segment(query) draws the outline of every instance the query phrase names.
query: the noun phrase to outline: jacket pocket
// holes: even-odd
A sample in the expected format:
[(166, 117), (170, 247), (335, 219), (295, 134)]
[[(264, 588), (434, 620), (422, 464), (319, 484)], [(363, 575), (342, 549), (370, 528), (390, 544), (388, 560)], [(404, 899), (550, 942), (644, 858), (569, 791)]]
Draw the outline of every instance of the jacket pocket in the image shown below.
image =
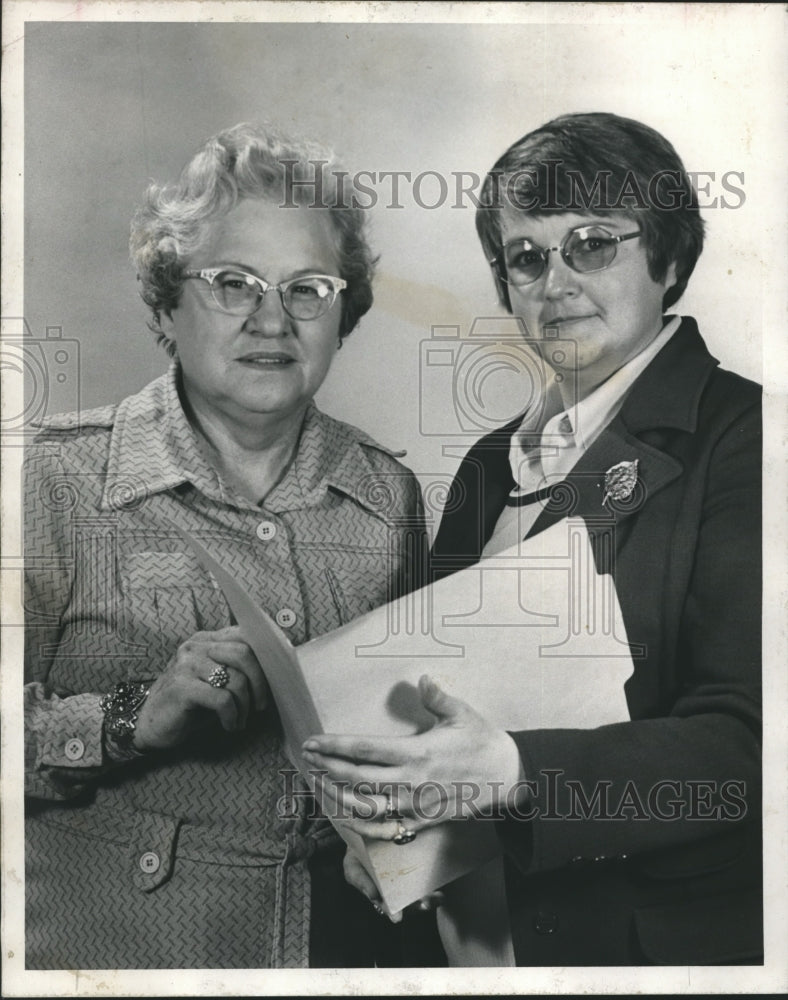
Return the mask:
[(135, 814), (130, 833), (129, 861), (133, 882), (136, 888), (144, 892), (151, 892), (170, 878), (174, 866), (176, 842), (180, 820), (172, 816), (152, 812), (140, 811)]
[(160, 659), (162, 669), (182, 642), (198, 631), (213, 631), (231, 624), (230, 612), (222, 593), (215, 581), (200, 565), (190, 552), (141, 552), (129, 555), (121, 571), (127, 627), (135, 641), (148, 644), (152, 656)]
[(332, 552), (326, 560), (325, 577), (339, 622), (343, 624), (393, 599), (396, 595), (395, 581), (398, 567), (392, 565), (387, 553), (374, 551), (348, 549), (342, 552)]
[(131, 809), (114, 802), (109, 808), (92, 804), (42, 809), (35, 815), (29, 815), (26, 830), (29, 854), (33, 869), (41, 867), (35, 845), (46, 838), (58, 845), (56, 855), (59, 864), (64, 870), (92, 863), (100, 873), (110, 866), (114, 878), (120, 878), (127, 888), (131, 885), (144, 892), (150, 892), (168, 880), (173, 872), (179, 830), (182, 820), (168, 814), (139, 809)]
[(752, 964), (762, 961), (763, 950), (762, 909), (761, 894), (755, 890), (715, 895), (683, 902), (645, 907), (634, 911), (635, 929), (642, 953), (649, 962), (660, 965)]

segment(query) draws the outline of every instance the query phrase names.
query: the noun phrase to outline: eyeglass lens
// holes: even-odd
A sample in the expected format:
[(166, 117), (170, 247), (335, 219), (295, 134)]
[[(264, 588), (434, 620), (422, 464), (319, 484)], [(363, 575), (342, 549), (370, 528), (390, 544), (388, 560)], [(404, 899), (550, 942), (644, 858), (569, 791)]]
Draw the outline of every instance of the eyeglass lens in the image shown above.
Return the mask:
[[(281, 291), (282, 302), (285, 309), (293, 318), (305, 320), (317, 318), (329, 309), (333, 303), (336, 293), (333, 284), (325, 278), (317, 276), (307, 276), (287, 284)], [(249, 315), (256, 311), (263, 299), (264, 291), (251, 275), (227, 270), (220, 272), (214, 277), (210, 287), (218, 304), (227, 311), (239, 315)]]
[[(562, 257), (571, 268), (578, 272), (583, 273), (604, 269), (612, 262), (616, 255), (617, 241), (605, 230), (594, 227), (586, 227), (569, 234), (561, 249)], [(512, 242), (505, 249), (506, 278), (509, 282), (516, 285), (528, 284), (537, 280), (545, 269), (549, 252), (525, 239)]]

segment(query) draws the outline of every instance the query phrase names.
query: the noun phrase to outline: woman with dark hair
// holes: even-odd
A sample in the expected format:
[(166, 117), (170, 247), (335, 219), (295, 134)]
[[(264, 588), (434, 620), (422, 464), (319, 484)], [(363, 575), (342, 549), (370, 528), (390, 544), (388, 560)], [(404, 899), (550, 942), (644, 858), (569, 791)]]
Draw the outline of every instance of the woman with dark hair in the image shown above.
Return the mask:
[[(546, 365), (549, 377), (527, 412), (474, 444), (458, 470), (431, 555), (435, 580), (531, 538), (569, 515), (584, 519), (598, 570), (613, 576), (635, 668), (625, 688), (630, 720), (589, 729), (527, 729), (507, 734), (423, 677), (422, 699), (437, 721), (427, 732), (403, 738), (320, 736), (308, 741), (309, 761), (336, 781), (400, 783), (396, 818), (383, 800), (377, 817), (356, 825), (368, 836), (386, 838), (417, 833), (431, 821), (406, 792), (424, 782), (440, 782), (449, 801), (472, 781), (480, 792), (463, 814), (494, 813), (505, 860), (505, 887), (512, 948), (490, 934), (472, 915), (486, 897), (482, 890), (463, 912), (437, 911), (452, 964), (588, 965), (752, 963), (762, 960), (760, 797), (761, 410), (759, 386), (717, 367), (693, 319), (665, 313), (681, 297), (703, 246), (703, 227), (691, 182), (672, 146), (651, 127), (610, 114), (572, 114), (556, 119), (520, 139), (498, 160), (486, 179), (476, 224), (503, 305), (521, 323), (527, 345)], [(372, 899), (376, 890), (360, 866), (351, 863), (347, 877)], [(472, 666), (495, 684), (495, 663)], [(437, 815), (455, 815), (460, 800)]]
[[(313, 401), (339, 347), (371, 305), (373, 261), (360, 210), (349, 207), (342, 174), (330, 153), (266, 129), (241, 124), (210, 139), (171, 188), (151, 187), (132, 225), (131, 249), (153, 328), (173, 359), (168, 373), (119, 404), (47, 419), (26, 456), (26, 962), (31, 969), (263, 968), (381, 964), (380, 925), (340, 873), (343, 847), (283, 755), (280, 726), (262, 670), (213, 580), (198, 564), (177, 530), (184, 528), (243, 580), (248, 592), (299, 645), (400, 593), (406, 582), (406, 549), (421, 529), (421, 499), (416, 479), (389, 451), (357, 429), (322, 414)], [(314, 203), (316, 171), (322, 170), (321, 201)]]

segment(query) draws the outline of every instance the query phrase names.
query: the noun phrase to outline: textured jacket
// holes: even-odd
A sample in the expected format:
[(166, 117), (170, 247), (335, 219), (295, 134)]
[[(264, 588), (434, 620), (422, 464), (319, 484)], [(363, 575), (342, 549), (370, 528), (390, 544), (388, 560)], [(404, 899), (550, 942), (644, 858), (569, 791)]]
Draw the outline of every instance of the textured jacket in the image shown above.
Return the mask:
[[(188, 636), (232, 624), (224, 597), (179, 538), (174, 525), (189, 530), (244, 583), (250, 594), (300, 644), (391, 598), (403, 585), (405, 547), (421, 530), (421, 501), (416, 479), (388, 451), (354, 428), (309, 407), (293, 464), (260, 507), (232, 493), (205, 460), (178, 401), (176, 368), (119, 405), (49, 419), (26, 457), (25, 507), (26, 615), (27, 965), (33, 968), (272, 967), (308, 964), (310, 899), (309, 861), (336, 840), (326, 820), (312, 818), (315, 810), (283, 754), (275, 708), (256, 714), (242, 733), (228, 734), (217, 724), (175, 749), (128, 763), (112, 763), (103, 748), (100, 697), (122, 679), (155, 678)], [(319, 909), (326, 920), (341, 920), (341, 902), (332, 908), (321, 899)]]
[[(510, 817), (500, 827), (507, 854), (507, 887), (517, 962), (523, 965), (696, 964), (757, 961), (761, 950), (760, 766), (761, 508), (761, 388), (716, 366), (692, 319), (688, 318), (635, 383), (618, 414), (546, 502), (531, 535), (570, 514), (583, 516), (594, 546), (597, 569), (613, 574), (636, 669), (625, 687), (631, 721), (590, 730), (545, 730), (514, 733), (527, 777), (536, 783), (531, 805), (537, 814), (527, 821)], [(513, 486), (507, 448), (517, 421), (479, 440), (461, 464), (433, 550), (433, 571), (437, 577), (476, 562)], [(619, 462), (638, 460), (638, 483), (630, 498), (605, 502), (605, 473)]]

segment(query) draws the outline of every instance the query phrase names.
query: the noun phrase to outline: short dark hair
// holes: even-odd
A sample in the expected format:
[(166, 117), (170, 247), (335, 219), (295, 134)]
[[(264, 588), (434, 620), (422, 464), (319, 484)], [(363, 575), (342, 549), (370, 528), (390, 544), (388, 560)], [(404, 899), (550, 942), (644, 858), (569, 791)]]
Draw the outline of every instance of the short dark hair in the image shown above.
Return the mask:
[[(667, 290), (663, 300), (663, 310), (673, 305), (682, 295), (703, 248), (704, 224), (700, 216), (696, 191), (675, 149), (660, 133), (640, 122), (607, 112), (565, 114), (526, 134), (506, 150), (486, 176), (476, 214), (477, 231), (488, 260), (492, 261), (501, 249), (501, 210), (506, 206), (536, 215), (569, 212), (606, 216), (619, 212), (637, 222), (647, 253), (649, 273), (654, 281), (663, 281), (671, 262), (676, 264), (676, 284)], [(511, 311), (507, 285), (494, 268), (498, 295), (506, 310)]]
[(153, 313), (151, 327), (170, 354), (174, 348), (160, 327), (161, 313), (168, 314), (178, 305), (190, 258), (206, 242), (211, 224), (231, 210), (241, 198), (265, 198), (290, 206), (318, 201), (328, 210), (337, 246), (340, 276), (348, 283), (342, 295), (341, 338), (347, 336), (373, 304), (372, 281), (376, 260), (367, 240), (365, 213), (349, 201), (346, 176), (332, 152), (319, 145), (286, 135), (274, 126), (241, 123), (210, 138), (186, 165), (176, 185), (150, 185), (132, 222), (130, 245), (132, 261), (136, 266), (142, 297)]

